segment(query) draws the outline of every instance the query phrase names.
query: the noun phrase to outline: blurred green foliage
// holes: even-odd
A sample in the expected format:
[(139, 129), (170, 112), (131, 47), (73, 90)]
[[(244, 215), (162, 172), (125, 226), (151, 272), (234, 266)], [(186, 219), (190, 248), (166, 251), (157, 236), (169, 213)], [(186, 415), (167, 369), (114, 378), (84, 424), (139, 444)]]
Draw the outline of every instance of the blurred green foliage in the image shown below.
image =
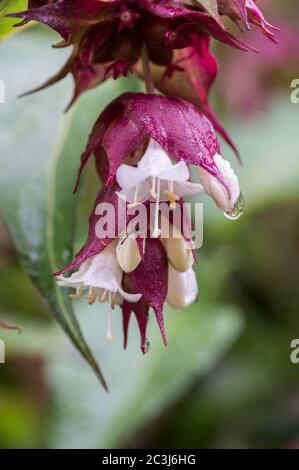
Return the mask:
[(28, 4), (28, 0), (0, 0), (0, 41), (6, 38), (15, 31), (14, 26), (18, 22), (16, 19), (8, 18), (1, 20), (3, 16), (4, 16), (8, 13), (12, 13), (22, 11), (26, 9)]

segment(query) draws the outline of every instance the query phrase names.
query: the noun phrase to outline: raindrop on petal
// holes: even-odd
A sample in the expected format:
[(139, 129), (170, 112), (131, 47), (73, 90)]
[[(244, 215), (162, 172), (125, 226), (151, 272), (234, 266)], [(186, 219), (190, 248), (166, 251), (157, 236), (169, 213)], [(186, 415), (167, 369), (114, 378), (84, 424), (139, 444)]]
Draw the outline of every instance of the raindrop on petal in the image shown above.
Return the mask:
[(240, 218), (243, 214), (244, 212), (244, 208), (245, 204), (243, 195), (240, 191), (240, 194), (232, 210), (228, 212), (224, 212), (224, 216), (229, 219), (232, 220), (236, 220)]

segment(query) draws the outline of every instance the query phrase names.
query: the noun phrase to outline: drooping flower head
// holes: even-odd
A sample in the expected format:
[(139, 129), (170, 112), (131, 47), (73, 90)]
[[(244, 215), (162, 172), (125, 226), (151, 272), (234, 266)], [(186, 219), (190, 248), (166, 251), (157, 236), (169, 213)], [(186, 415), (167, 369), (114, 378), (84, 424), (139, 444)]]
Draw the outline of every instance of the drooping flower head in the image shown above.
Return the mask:
[[(79, 176), (88, 160), (92, 154), (98, 155), (98, 169), (103, 165), (105, 156), (109, 164), (107, 182), (113, 181), (119, 167), (125, 158), (136, 150), (148, 138), (152, 138), (160, 147), (151, 148), (139, 164), (137, 169), (124, 167), (118, 174), (124, 188), (127, 189), (126, 196), (133, 202), (136, 185), (133, 185), (133, 179), (142, 184), (146, 191), (151, 191), (150, 187), (153, 177), (161, 173), (161, 180), (167, 181), (163, 175), (163, 167), (170, 164), (169, 157), (180, 162), (179, 167), (172, 167), (173, 183), (177, 185), (177, 193), (181, 191), (180, 186), (184, 186), (185, 194), (192, 193), (192, 185), (188, 182), (188, 178), (186, 165), (193, 165), (199, 168), (199, 174), (206, 190), (215, 200), (219, 207), (218, 195), (210, 190), (211, 182), (206, 175), (215, 178), (225, 194), (228, 202), (220, 205), (223, 211), (231, 210), (239, 197), (240, 192), (237, 180), (232, 169), (228, 170), (228, 164), (220, 157), (220, 146), (214, 128), (209, 120), (191, 104), (180, 99), (168, 98), (159, 95), (127, 93), (118, 98), (107, 107), (96, 123), (90, 136), (86, 150), (82, 155)], [(105, 155), (99, 153), (99, 149), (103, 149)]]
[[(189, 166), (196, 166), (204, 189), (224, 212), (231, 212), (240, 194), (238, 181), (229, 164), (220, 156), (220, 147), (214, 128), (205, 116), (192, 105), (180, 99), (172, 99), (157, 95), (126, 93), (110, 104), (103, 112), (95, 125), (82, 158), (79, 176), (91, 154), (95, 155), (100, 177), (107, 183), (97, 199), (90, 220), (89, 236), (86, 243), (71, 265), (57, 273), (59, 285), (76, 288), (76, 297), (87, 289), (89, 302), (108, 300), (109, 308), (108, 336), (111, 337), (111, 313), (113, 304), (118, 303), (122, 305), (125, 345), (127, 340), (129, 318), (134, 312), (141, 334), (141, 347), (144, 353), (148, 348), (146, 333), (150, 307), (154, 310), (165, 345), (166, 339), (163, 314), (165, 300), (174, 308), (185, 308), (199, 297), (194, 269), (193, 242), (190, 237), (191, 223), (188, 217), (186, 230), (181, 218), (179, 224), (170, 219), (170, 230), (166, 233), (163, 222), (164, 218), (160, 208), (162, 202), (172, 210), (182, 210), (184, 197), (196, 194), (202, 190), (202, 185), (191, 181)], [(122, 202), (130, 210), (144, 205), (147, 223), (137, 223), (138, 227), (129, 225), (134, 221), (133, 213), (126, 212), (124, 217), (113, 211), (107, 220), (108, 226), (118, 227), (118, 234), (98, 237), (97, 227), (103, 215), (98, 208), (100, 204), (109, 202), (114, 209)], [(68, 277), (63, 277), (67, 272), (79, 268), (77, 272)]]
[[(275, 28), (265, 18), (254, 0), (215, 0), (211, 2), (194, 0), (30, 0), (28, 10), (10, 16), (23, 18), (20, 25), (35, 20), (48, 26), (61, 35), (61, 40), (55, 47), (72, 47), (72, 53), (63, 68), (38, 89), (54, 84), (69, 74), (74, 78), (75, 88), (71, 104), (85, 91), (94, 87), (111, 77), (115, 79), (133, 72), (145, 80), (147, 93), (124, 93), (107, 106), (96, 122), (82, 156), (75, 190), (79, 184), (81, 173), (92, 155), (103, 186), (96, 200), (89, 222), (89, 232), (86, 242), (71, 264), (55, 273), (59, 286), (73, 289), (72, 298), (86, 294), (88, 303), (108, 302), (108, 339), (112, 339), (112, 321), (114, 306), (119, 304), (122, 310), (125, 346), (127, 342), (129, 321), (133, 313), (136, 317), (141, 337), (141, 348), (144, 353), (148, 350), (147, 330), (150, 308), (154, 311), (164, 343), (167, 343), (163, 312), (165, 302), (180, 310), (197, 301), (198, 290), (194, 266), (195, 258), (191, 219), (184, 212), (184, 198), (204, 190), (228, 217), (235, 218), (240, 212), (241, 196), (239, 182), (229, 162), (223, 158), (216, 131), (237, 151), (232, 141), (211, 107), (207, 96), (218, 72), (217, 62), (210, 49), (211, 40), (216, 40), (241, 51), (253, 53), (255, 49), (247, 45), (228, 31), (223, 20), (227, 17), (243, 29), (254, 25), (271, 40), (275, 40)], [(191, 180), (191, 167), (195, 167), (201, 183)], [(143, 213), (143, 217), (135, 219), (134, 209)], [(164, 204), (167, 210), (166, 216), (160, 207)], [(154, 94), (158, 88), (165, 96)]]
[[(92, 230), (101, 218), (93, 213), (91, 219), (89, 236), (87, 242), (72, 264), (56, 274), (59, 286), (75, 289), (71, 297), (76, 299), (86, 292), (87, 301), (90, 305), (98, 301), (102, 303), (107, 302), (108, 320), (107, 339), (113, 339), (111, 323), (115, 305), (120, 305), (122, 309), (124, 326), (124, 341), (126, 346), (128, 333), (128, 322), (132, 312), (135, 314), (141, 332), (141, 348), (144, 353), (148, 348), (148, 342), (146, 332), (149, 316), (149, 309), (153, 308), (165, 345), (167, 342), (163, 314), (165, 300), (174, 308), (184, 308), (194, 302), (198, 295), (196, 278), (193, 268), (194, 259), (191, 249), (191, 241), (184, 238), (183, 234), (176, 238), (161, 239), (162, 233), (157, 236), (153, 233), (155, 229), (149, 216), (146, 228), (146, 233), (126, 232), (122, 237), (116, 238), (106, 246), (98, 240), (96, 233)], [(70, 276), (66, 276), (69, 270), (80, 268)]]

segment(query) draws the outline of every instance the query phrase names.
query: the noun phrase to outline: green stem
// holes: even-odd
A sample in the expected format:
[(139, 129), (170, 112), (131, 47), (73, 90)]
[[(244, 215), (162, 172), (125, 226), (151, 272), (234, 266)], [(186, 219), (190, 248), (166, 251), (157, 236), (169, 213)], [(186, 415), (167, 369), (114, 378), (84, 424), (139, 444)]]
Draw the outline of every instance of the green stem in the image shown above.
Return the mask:
[(141, 54), (141, 58), (143, 67), (144, 78), (145, 82), (146, 90), (147, 93), (154, 93), (154, 85), (151, 73), (149, 58), (148, 53), (147, 46), (144, 44), (142, 48)]

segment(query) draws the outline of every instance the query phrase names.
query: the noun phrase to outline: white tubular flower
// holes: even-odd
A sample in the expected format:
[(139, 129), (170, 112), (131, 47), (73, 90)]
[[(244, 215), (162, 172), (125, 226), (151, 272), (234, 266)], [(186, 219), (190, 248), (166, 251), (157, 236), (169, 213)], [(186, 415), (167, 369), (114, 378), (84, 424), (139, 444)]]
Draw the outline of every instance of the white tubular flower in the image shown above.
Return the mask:
[(122, 189), (118, 194), (119, 197), (129, 202), (131, 207), (148, 200), (155, 200), (158, 209), (160, 202), (170, 201), (171, 207), (175, 207), (176, 202), (179, 201), (181, 197), (194, 195), (202, 190), (202, 186), (188, 181), (189, 177), (189, 171), (186, 163), (182, 161), (174, 165), (171, 160), (159, 144), (151, 138), (148, 147), (137, 167), (122, 164), (117, 171), (116, 176), (117, 181)]
[(80, 297), (84, 290), (88, 289), (88, 294), (87, 298), (89, 304), (93, 304), (97, 298), (102, 302), (107, 301), (109, 305), (108, 316), (108, 326), (107, 339), (112, 340), (111, 327), (111, 314), (114, 307), (115, 303), (124, 299), (130, 302), (136, 302), (140, 300), (142, 294), (131, 294), (124, 291), (121, 284), (122, 280), (123, 272), (117, 260), (115, 249), (115, 241), (109, 245), (100, 253), (90, 258), (82, 264), (77, 272), (68, 277), (61, 275), (57, 276), (58, 281), (58, 285), (65, 287), (70, 287), (76, 289), (76, 294), (71, 295), (72, 299)]
[(175, 309), (183, 309), (187, 307), (196, 301), (198, 297), (198, 289), (196, 277), (195, 273), (192, 267), (189, 268), (188, 271), (181, 273), (177, 271), (169, 264), (168, 271), (168, 292), (166, 300), (170, 306), (171, 306)]
[(118, 183), (122, 189), (118, 194), (121, 198), (125, 199), (129, 202), (137, 204), (152, 199), (157, 199), (161, 202), (169, 201), (173, 203), (177, 202), (181, 197), (194, 195), (202, 190), (202, 186), (188, 181), (189, 177), (189, 171), (185, 162), (181, 162), (174, 164), (159, 144), (151, 138), (147, 150), (138, 164), (137, 168), (129, 165), (123, 164), (120, 166), (116, 174), (116, 178)]
[(223, 158), (220, 154), (215, 154), (214, 160), (217, 167), (223, 177), (230, 192), (229, 196), (227, 189), (214, 177), (201, 167), (197, 167), (197, 170), (205, 191), (213, 198), (217, 206), (225, 213), (230, 213), (233, 209), (240, 195), (240, 189), (238, 179), (233, 170), (229, 162)]
[(121, 268), (125, 273), (129, 273), (135, 270), (138, 266), (141, 261), (141, 257), (136, 236), (132, 234), (123, 239), (120, 239), (117, 245), (116, 250), (117, 259), (119, 264)]

